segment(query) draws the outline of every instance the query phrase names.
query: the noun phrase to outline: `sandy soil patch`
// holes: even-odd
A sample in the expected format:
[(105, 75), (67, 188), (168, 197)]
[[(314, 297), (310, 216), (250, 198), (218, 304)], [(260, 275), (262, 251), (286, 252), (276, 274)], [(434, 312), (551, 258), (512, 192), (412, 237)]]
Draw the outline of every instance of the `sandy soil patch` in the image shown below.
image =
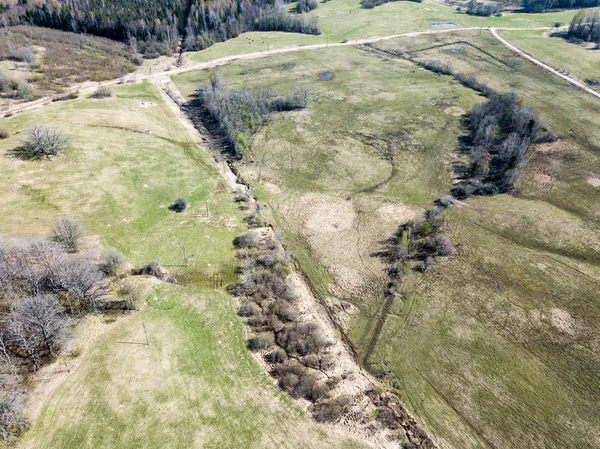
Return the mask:
[(591, 177), (587, 179), (587, 183), (595, 187), (600, 187), (600, 178), (594, 175), (594, 176)]
[(318, 234), (327, 233), (333, 233), (352, 228), (354, 217), (354, 213), (351, 202), (340, 199), (335, 197), (311, 195), (307, 195), (301, 199), (299, 206), (302, 210), (306, 211), (305, 220), (305, 226), (308, 230)]
[(452, 106), (445, 109), (444, 108), (444, 113), (448, 114), (455, 117), (460, 117), (464, 115), (465, 111), (461, 108), (456, 106)]
[(558, 308), (554, 308), (550, 310), (549, 316), (550, 324), (558, 330), (571, 336), (575, 335), (575, 330), (576, 326), (575, 321), (570, 314), (566, 311), (562, 309)]
[(564, 141), (557, 140), (559, 141), (536, 144), (532, 146), (533, 150), (537, 152), (548, 154), (553, 154), (563, 152), (566, 148)]
[(349, 200), (331, 195), (314, 193), (306, 195), (281, 207), (281, 211), (295, 231), (306, 239), (321, 263), (332, 276), (334, 281), (329, 287), (335, 296), (356, 300), (364, 300), (380, 295), (386, 279), (387, 262), (375, 254), (382, 250), (386, 240), (396, 232), (399, 226), (414, 217), (417, 211), (398, 203), (382, 205), (374, 199)]
[(534, 180), (539, 183), (542, 184), (550, 184), (554, 183), (555, 179), (551, 175), (544, 173), (536, 173), (534, 176)]
[(398, 226), (407, 222), (413, 219), (417, 215), (417, 210), (413, 208), (408, 207), (402, 204), (388, 204), (379, 208), (377, 212), (382, 219), (389, 222), (393, 222), (398, 224)]
[(279, 194), (282, 192), (281, 191), (280, 187), (273, 183), (269, 182), (265, 182), (261, 184), (263, 185), (263, 187), (268, 193), (275, 194)]

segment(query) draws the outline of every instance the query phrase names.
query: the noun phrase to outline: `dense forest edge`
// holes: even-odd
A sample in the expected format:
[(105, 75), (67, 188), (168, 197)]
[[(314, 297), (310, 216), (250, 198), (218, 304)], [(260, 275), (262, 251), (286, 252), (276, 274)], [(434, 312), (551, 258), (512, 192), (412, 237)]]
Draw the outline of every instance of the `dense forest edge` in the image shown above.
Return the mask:
[(318, 3), (313, 0), (298, 2), (295, 9), (296, 14), (290, 14), (289, 5), (282, 2), (270, 2), (266, 0), (232, 0), (206, 2), (202, 0), (168, 0), (160, 3), (154, 0), (130, 1), (107, 1), (93, 0), (85, 3), (81, 0), (66, 2), (31, 4), (23, 2), (13, 5), (0, 2), (0, 24), (5, 26), (16, 25), (33, 25), (77, 33), (94, 35), (128, 43), (136, 54), (151, 58), (161, 55), (171, 55), (180, 48), (189, 51), (203, 50), (214, 43), (236, 37), (245, 31), (277, 31), (302, 33), (316, 35), (320, 33), (316, 18), (308, 17), (305, 13), (317, 7)]

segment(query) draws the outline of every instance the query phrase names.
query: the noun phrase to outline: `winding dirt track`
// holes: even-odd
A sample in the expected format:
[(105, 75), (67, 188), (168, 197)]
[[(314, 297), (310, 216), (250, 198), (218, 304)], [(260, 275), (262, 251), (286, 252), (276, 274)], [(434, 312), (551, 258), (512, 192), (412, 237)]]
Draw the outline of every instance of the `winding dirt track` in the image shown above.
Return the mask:
[(495, 38), (506, 47), (518, 55), (532, 62), (547, 71), (555, 75), (598, 98), (600, 98), (600, 93), (590, 88), (584, 84), (567, 75), (562, 73), (542, 62), (511, 44), (501, 37), (498, 33), (499, 28), (490, 28), (489, 30), (493, 37)]
[[(105, 85), (115, 85), (123, 81), (132, 80), (144, 80), (156, 77), (167, 76), (214, 67), (239, 59), (251, 59), (260, 58), (275, 54), (326, 48), (369, 44), (401, 37), (407, 37), (465, 31), (488, 30), (496, 39), (510, 50), (577, 87), (578, 87), (600, 99), (600, 94), (582, 83), (567, 75), (561, 73), (514, 46), (498, 35), (498, 30), (526, 31), (547, 30), (554, 29), (549, 27), (527, 28), (512, 28), (468, 27), (466, 28), (447, 28), (436, 30), (417, 31), (363, 39), (337, 43), (321, 44), (298, 46), (258, 52), (233, 55), (172, 70), (145, 75), (133, 74), (127, 77), (101, 83)], [(46, 97), (23, 105), (17, 105), (2, 112), (13, 115), (40, 108), (52, 102), (52, 98)], [(80, 95), (90, 94), (96, 90), (97, 85), (79, 89)]]

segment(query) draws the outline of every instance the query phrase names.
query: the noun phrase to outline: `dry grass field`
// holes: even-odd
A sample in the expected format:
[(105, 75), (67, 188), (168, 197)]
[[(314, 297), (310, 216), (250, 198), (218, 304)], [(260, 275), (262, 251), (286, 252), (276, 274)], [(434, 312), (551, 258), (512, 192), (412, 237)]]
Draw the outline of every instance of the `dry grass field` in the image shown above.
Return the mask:
[[(465, 206), (447, 211), (445, 233), (458, 248), (457, 256), (440, 260), (429, 273), (410, 272), (402, 287), (401, 297), (380, 317), (386, 266), (375, 254), (394, 230), (451, 188), (461, 126), (459, 117), (483, 99), (448, 76), (434, 75), (404, 60), (377, 56), (368, 49), (328, 49), (233, 63), (219, 70), (232, 86), (271, 86), (281, 94), (295, 84), (309, 84), (312, 98), (308, 110), (278, 115), (258, 133), (240, 170), (270, 212), (271, 220), (286, 228), (289, 245), (323, 295), (350, 301), (357, 309), (348, 322), (350, 336), (374, 372), (381, 374), (445, 448), (589, 448), (598, 443), (598, 359), (600, 299), (598, 188), (591, 182), (600, 170), (596, 133), (600, 107), (596, 100), (517, 57), (484, 32), (457, 33), (398, 39), (375, 45), (387, 50), (405, 47), (420, 59), (438, 59), (467, 74), (472, 73), (498, 91), (515, 91), (537, 110), (543, 123), (562, 138), (558, 142), (535, 147), (517, 194), (473, 199)], [(172, 77), (187, 96), (207, 81), (208, 72), (195, 72)], [(334, 72), (331, 82), (318, 80), (322, 72)], [(392, 160), (386, 155), (392, 144), (397, 150)], [(379, 320), (384, 320), (380, 333), (374, 330)]]

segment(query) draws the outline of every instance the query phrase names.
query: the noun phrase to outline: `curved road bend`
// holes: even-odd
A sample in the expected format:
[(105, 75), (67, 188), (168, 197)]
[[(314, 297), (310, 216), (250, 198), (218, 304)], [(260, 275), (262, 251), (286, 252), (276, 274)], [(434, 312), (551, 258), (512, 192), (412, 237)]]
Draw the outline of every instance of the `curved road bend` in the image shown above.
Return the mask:
[[(600, 94), (582, 83), (567, 75), (561, 73), (524, 52), (508, 42), (498, 35), (497, 30), (529, 31), (554, 29), (549, 27), (527, 28), (512, 28), (468, 27), (466, 28), (450, 28), (402, 33), (379, 37), (368, 38), (338, 43), (305, 45), (252, 53), (241, 54), (228, 56), (217, 59), (167, 71), (144, 75), (133, 75), (123, 80), (145, 80), (153, 77), (173, 75), (195, 70), (199, 70), (216, 66), (235, 60), (260, 58), (274, 54), (284, 53), (325, 48), (367, 44), (402, 37), (407, 37), (465, 31), (489, 30), (496, 39), (510, 50), (548, 71), (600, 99)], [(50, 103), (53, 98), (46, 97), (22, 106), (16, 106), (3, 111), (4, 114), (17, 114), (42, 107)], [(92, 93), (97, 89), (96, 85), (79, 89), (80, 94)], [(116, 79), (101, 83), (103, 85), (114, 85), (120, 83), (123, 79)]]

